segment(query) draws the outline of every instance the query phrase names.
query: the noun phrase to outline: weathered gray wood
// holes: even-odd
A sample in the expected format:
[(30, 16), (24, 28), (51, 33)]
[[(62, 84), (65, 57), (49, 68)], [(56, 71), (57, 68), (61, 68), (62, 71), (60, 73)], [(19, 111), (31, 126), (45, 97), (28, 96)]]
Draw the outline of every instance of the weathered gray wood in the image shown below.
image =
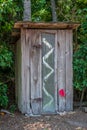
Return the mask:
[(58, 51), (57, 38), (57, 30), (55, 33), (55, 50), (54, 54), (55, 52), (54, 56), (55, 55), (54, 59), (55, 69), (55, 110), (57, 113), (58, 109), (58, 56), (57, 58)]
[(65, 41), (66, 43), (65, 39), (66, 40), (65, 38), (66, 34), (65, 36), (65, 31), (63, 30), (58, 30), (58, 32), (57, 36), (58, 40), (57, 45), (58, 43), (58, 56), (57, 54), (58, 60), (58, 100), (59, 112), (61, 112), (65, 110), (65, 96), (63, 97), (59, 95), (59, 90), (63, 89), (65, 91), (66, 90), (65, 85)]
[(16, 65), (17, 63), (16, 67), (17, 65), (16, 70), (16, 98), (17, 96), (19, 110), (23, 113), (25, 113), (29, 114), (30, 112), (30, 71), (29, 69), (30, 65), (29, 67), (30, 61), (29, 62), (30, 57), (29, 59), (30, 55), (29, 53), (30, 49), (30, 40), (29, 42), (30, 36), (30, 32), (29, 34), (28, 30), (22, 29), (21, 32), (21, 39), (17, 44), (17, 56)]
[(44, 22), (40, 23), (36, 22), (27, 22), (22, 21), (15, 23), (14, 28), (21, 28), (21, 27), (35, 29), (54, 29), (52, 30), (57, 29), (55, 30), (60, 29), (73, 29), (71, 30), (75, 29), (81, 25), (78, 23), (74, 23), (70, 22), (72, 23), (64, 22), (59, 22), (55, 23), (57, 22), (52, 23), (48, 23)]
[(31, 106), (33, 114), (40, 114), (41, 112), (41, 104), (42, 100), (41, 85), (41, 47), (40, 38), (40, 34), (38, 30), (31, 30), (31, 46), (32, 44), (31, 53)]
[(25, 91), (26, 101), (26, 113), (28, 114), (32, 113), (30, 111), (30, 53), (31, 45), (30, 36), (31, 38), (30, 30), (28, 29), (26, 29), (26, 37), (25, 50), (25, 61), (26, 59), (25, 64), (25, 84), (27, 84), (23, 87), (27, 87), (25, 89), (26, 93)]
[(66, 111), (70, 111), (73, 110), (73, 93), (72, 78), (72, 30), (67, 30), (66, 33)]
[[(16, 59), (16, 99), (18, 104), (19, 110), (23, 113), (32, 114), (37, 115), (42, 113), (40, 112), (47, 113), (53, 113), (56, 111), (60, 112), (73, 110), (73, 97), (72, 76), (72, 30), (53, 30), (31, 29), (27, 29), (25, 24), (25, 28), (21, 28), (21, 40), (17, 42), (16, 51), (17, 52)], [(45, 60), (48, 63), (53, 70), (53, 71), (51, 75), (48, 79), (46, 79), (46, 75), (52, 71), (51, 69), (46, 67), (46, 65), (48, 64), (43, 65), (43, 59), (42, 59), (52, 48), (53, 50), (51, 55), (51, 52)], [(59, 94), (59, 90), (61, 90), (62, 88), (65, 92), (67, 94), (63, 97)], [(43, 80), (45, 84), (45, 88), (44, 90), (43, 84)], [(39, 25), (35, 24), (35, 28)], [(48, 105), (50, 101), (52, 101), (50, 104), (52, 105)], [(49, 23), (49, 29), (50, 27), (51, 23), (50, 25)], [(49, 97), (51, 98), (49, 100), (48, 96)], [(33, 23), (32, 26), (33, 28)], [(56, 24), (55, 27), (57, 26)]]
[(23, 29), (22, 27), (21, 32), (21, 57), (22, 55), (21, 60), (22, 60), (21, 63), (21, 91), (20, 95), (19, 95), (21, 100), (20, 103), (20, 111), (21, 109), (22, 113), (26, 113), (26, 81), (25, 83), (26, 78), (25, 80), (26, 74), (26, 70), (25, 66), (26, 60), (25, 55), (25, 51), (26, 47), (25, 49), (26, 39), (26, 29)]
[(52, 31), (49, 31), (49, 33), (45, 33), (43, 31), (42, 36), (42, 45), (43, 43), (42, 52), (42, 74), (43, 90), (43, 109), (42, 107), (44, 113), (49, 112), (47, 113), (54, 112), (55, 112), (55, 90), (54, 75), (54, 56), (55, 40), (55, 34), (50, 33)]
[(46, 29), (47, 30), (40, 30), (41, 33), (45, 33), (50, 34), (48, 33), (55, 35), (55, 44), (54, 42), (55, 46), (55, 47), (54, 51), (55, 49), (54, 54), (54, 67), (55, 65), (54, 70), (55, 71), (54, 78), (54, 83), (55, 93), (54, 91), (55, 99), (55, 112), (59, 111), (58, 110), (58, 97), (57, 99), (58, 95), (58, 72), (57, 74), (58, 70), (58, 65), (57, 67), (58, 63), (57, 55), (58, 51), (57, 53), (58, 49), (57, 42), (57, 30), (50, 30), (50, 31)]

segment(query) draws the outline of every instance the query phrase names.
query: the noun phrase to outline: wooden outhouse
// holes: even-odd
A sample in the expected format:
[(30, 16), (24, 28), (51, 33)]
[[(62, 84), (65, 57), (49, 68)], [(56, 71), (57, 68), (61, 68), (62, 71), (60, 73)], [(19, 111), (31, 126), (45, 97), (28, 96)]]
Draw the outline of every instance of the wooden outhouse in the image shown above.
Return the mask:
[(23, 22), (19, 22), (15, 23), (14, 28), (21, 30), (19, 35), (20, 37), (16, 44), (16, 65), (15, 63), (16, 69), (16, 73), (15, 77), (16, 77), (15, 81), (16, 85), (16, 98), (19, 110), (23, 113), (26, 114), (33, 115), (50, 114), (67, 111), (72, 111), (73, 109), (73, 89), (72, 80), (73, 76), (72, 71), (72, 53), (73, 33), (73, 29), (75, 29), (80, 25), (76, 23), (43, 23)]

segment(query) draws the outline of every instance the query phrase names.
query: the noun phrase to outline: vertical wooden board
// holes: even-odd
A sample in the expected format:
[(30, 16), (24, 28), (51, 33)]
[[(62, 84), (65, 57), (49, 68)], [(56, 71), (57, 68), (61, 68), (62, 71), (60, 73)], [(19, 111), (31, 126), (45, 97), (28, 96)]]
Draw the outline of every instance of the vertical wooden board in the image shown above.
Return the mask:
[(31, 30), (31, 47), (32, 45), (31, 52), (31, 103), (32, 113), (38, 115), (36, 114), (40, 114), (41, 112), (41, 104), (42, 100), (41, 85), (41, 45), (40, 38), (40, 34), (38, 30)]
[(70, 111), (73, 110), (73, 93), (72, 78), (72, 30), (66, 30), (66, 111)]
[(66, 70), (65, 65), (65, 45), (66, 41), (65, 37), (66, 35), (65, 34), (65, 30), (58, 30), (58, 35), (57, 33), (58, 39), (58, 44), (57, 42), (58, 46), (58, 52), (57, 50), (58, 54), (57, 57), (58, 55), (58, 105), (59, 109), (58, 107), (59, 110), (57, 111), (61, 112), (65, 111), (65, 96), (61, 96), (59, 93), (59, 92), (62, 88), (65, 92), (66, 91), (65, 84), (65, 68)]
[(15, 74), (16, 78), (16, 90), (17, 98), (17, 102), (19, 110), (21, 110), (22, 106), (21, 108), (21, 102), (22, 98), (21, 100), (22, 96), (22, 92), (21, 83), (22, 85), (21, 81), (22, 83), (21, 78), (21, 63), (22, 59), (20, 58), (22, 58), (21, 53), (21, 42), (20, 39), (17, 43), (17, 47), (16, 54), (17, 52), (16, 57), (16, 65), (17, 67), (16, 72), (16, 76)]
[(54, 76), (54, 57), (55, 41), (55, 34), (51, 34), (49, 31), (49, 33), (45, 33), (43, 32), (41, 36), (42, 40), (43, 47), (42, 48), (42, 74), (43, 90), (43, 100), (42, 104), (43, 108), (42, 108), (44, 113), (54, 113), (55, 111), (55, 86), (54, 79), (55, 81)]
[(16, 102), (18, 105), (18, 55), (17, 57), (18, 53), (18, 41), (16, 42), (15, 51), (15, 92)]
[(26, 29), (26, 37), (25, 50), (25, 60), (26, 58), (25, 65), (25, 71), (24, 69), (25, 73), (24, 72), (25, 76), (24, 75), (25, 79), (25, 89), (26, 103), (26, 113), (29, 114), (30, 114), (30, 55), (31, 43), (30, 36), (31, 38), (30, 30), (28, 29)]
[(18, 63), (18, 102), (19, 110), (23, 113), (31, 114), (30, 113), (30, 48), (31, 50), (30, 45), (31, 47), (30, 36), (31, 36), (29, 32), (29, 30), (25, 29), (21, 29), (21, 40), (20, 44), (16, 45), (18, 46), (18, 49), (17, 50), (20, 56), (17, 61), (18, 61), (17, 65)]
[(55, 109), (57, 113), (58, 109), (58, 56), (57, 58), (58, 51), (57, 38), (57, 30), (55, 33), (55, 50), (54, 54), (55, 52), (54, 57), (55, 55), (54, 60), (55, 64), (54, 62), (55, 66)]
[(22, 54), (21, 61), (21, 91), (20, 96), (21, 100), (20, 103), (20, 111), (21, 109), (22, 113), (26, 113), (26, 81), (25, 83), (26, 79), (26, 70), (25, 66), (26, 62), (26, 57), (24, 56), (26, 56), (25, 52), (26, 48), (25, 49), (26, 39), (26, 29), (21, 28), (21, 56)]

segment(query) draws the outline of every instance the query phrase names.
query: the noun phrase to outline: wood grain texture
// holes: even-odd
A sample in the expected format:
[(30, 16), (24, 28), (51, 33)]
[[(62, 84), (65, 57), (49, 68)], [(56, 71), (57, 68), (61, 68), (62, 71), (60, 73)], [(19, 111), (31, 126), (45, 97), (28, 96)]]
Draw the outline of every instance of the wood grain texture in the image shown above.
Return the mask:
[(57, 45), (58, 43), (58, 54), (57, 52), (58, 56), (57, 55), (58, 59), (58, 100), (59, 112), (63, 112), (65, 109), (65, 95), (63, 98), (60, 94), (59, 96), (59, 90), (64, 89), (62, 90), (66, 91), (65, 78), (66, 74), (65, 76), (65, 68), (66, 70), (65, 65), (65, 43), (66, 37), (65, 39), (66, 34), (65, 36), (65, 31), (63, 30), (59, 30), (57, 36), (58, 40)]
[(21, 54), (22, 56), (21, 61), (22, 59), (21, 64), (21, 88), (20, 99), (21, 97), (20, 106), (20, 111), (21, 109), (22, 113), (26, 113), (26, 81), (25, 83), (26, 79), (26, 70), (25, 65), (26, 61), (25, 56), (26, 56), (25, 52), (26, 48), (25, 49), (26, 39), (26, 30), (25, 29), (21, 29)]
[(38, 30), (31, 30), (31, 42), (32, 46), (31, 51), (31, 106), (33, 114), (40, 114), (41, 112), (41, 104), (42, 100), (41, 85), (41, 48), (36, 46), (39, 46), (41, 44), (40, 41), (40, 34)]
[(30, 39), (31, 35), (29, 29), (26, 29), (26, 37), (25, 50), (25, 61), (26, 59), (25, 64), (25, 87), (24, 85), (25, 89), (26, 103), (26, 113), (29, 114), (30, 114), (30, 55), (31, 43)]
[[(52, 101), (51, 105), (43, 112), (48, 112), (48, 108), (49, 109), (51, 113), (56, 112), (70, 111), (73, 110), (73, 97), (72, 76), (72, 30), (52, 30), (46, 29), (48, 30), (42, 29), (29, 29), (25, 28), (21, 28), (21, 39), (17, 42), (16, 47), (16, 63), (15, 61), (16, 67), (15, 69), (16, 73), (15, 75), (16, 79), (16, 102), (17, 100), (19, 110), (23, 113), (38, 115), (42, 113), (43, 111), (43, 107), (51, 101), (47, 98), (46, 93), (42, 94), (43, 85), (42, 83), (45, 76), (52, 71), (49, 67), (43, 67), (43, 63), (42, 59), (45, 54), (47, 54), (52, 48), (52, 54), (47, 57), (45, 57), (46, 62), (48, 63), (53, 70), (51, 77), (48, 80), (47, 85), (48, 87), (46, 88), (49, 93), (48, 95)], [(61, 90), (62, 88), (65, 92), (67, 96), (61, 97), (63, 96), (59, 95), (59, 90)], [(46, 42), (43, 47), (43, 39), (50, 44), (49, 47), (51, 44), (51, 48), (47, 47)], [(35, 25), (36, 28), (39, 24)], [(45, 104), (44, 106), (43, 104), (43, 100)], [(48, 28), (50, 28), (50, 24)], [(56, 28), (56, 23), (55, 26)]]
[(55, 87), (54, 76), (55, 78), (54, 69), (54, 57), (55, 41), (55, 34), (49, 33), (52, 31), (48, 31), (50, 32), (48, 33), (43, 32), (42, 35), (42, 45), (43, 43), (42, 52), (42, 74), (43, 90), (43, 112), (49, 112), (47, 113), (54, 112), (55, 112)]
[(66, 30), (66, 111), (70, 111), (73, 110), (73, 90), (72, 79), (73, 78), (72, 74), (73, 76), (72, 71), (72, 30)]
[(38, 22), (40, 23), (34, 22), (25, 22), (22, 21), (15, 23), (14, 28), (19, 28), (24, 27), (22, 28), (36, 29), (57, 29), (55, 30), (60, 29), (75, 29), (79, 26), (81, 25), (79, 23), (75, 23), (71, 22), (72, 23), (66, 22), (59, 22), (51, 23), (47, 23), (43, 22), (43, 23)]
[(30, 100), (31, 96), (30, 98), (31, 94), (30, 96), (31, 92), (31, 73), (30, 68), (31, 70), (30, 66), (30, 62), (31, 52), (30, 54), (31, 50), (31, 34), (30, 30), (25, 29), (21, 29), (21, 56), (22, 54), (21, 61), (21, 91), (20, 96), (19, 94), (21, 100), (20, 103), (20, 111), (21, 109), (22, 113), (25, 113), (30, 114), (31, 112), (30, 102), (31, 102)]
[(55, 52), (54, 56), (55, 55), (54, 59), (55, 69), (55, 78), (54, 76), (55, 84), (55, 111), (57, 112), (59, 107), (58, 106), (58, 56), (57, 58), (58, 54), (57, 56), (58, 52), (57, 37), (57, 30), (55, 33), (55, 50), (54, 54)]

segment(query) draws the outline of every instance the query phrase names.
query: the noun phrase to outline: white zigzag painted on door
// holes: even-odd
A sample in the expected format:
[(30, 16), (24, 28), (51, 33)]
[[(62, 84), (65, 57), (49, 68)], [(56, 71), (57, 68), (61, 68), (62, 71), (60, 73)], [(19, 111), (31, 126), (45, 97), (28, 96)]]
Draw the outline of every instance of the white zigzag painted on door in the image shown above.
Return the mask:
[(43, 38), (43, 43), (50, 49), (43, 57), (43, 63), (45, 66), (46, 67), (51, 71), (46, 75), (45, 76), (43, 79), (43, 90), (44, 92), (50, 100), (47, 104), (44, 105), (43, 110), (47, 110), (45, 109), (52, 104), (54, 100), (52, 96), (50, 95), (52, 94), (48, 94), (50, 93), (46, 90), (45, 85), (45, 83), (50, 76), (51, 76), (54, 71), (52, 67), (46, 62), (46, 58), (47, 60), (52, 53), (53, 53), (54, 49), (52, 46), (53, 45), (49, 45), (51, 44), (47, 42), (45, 38)]

